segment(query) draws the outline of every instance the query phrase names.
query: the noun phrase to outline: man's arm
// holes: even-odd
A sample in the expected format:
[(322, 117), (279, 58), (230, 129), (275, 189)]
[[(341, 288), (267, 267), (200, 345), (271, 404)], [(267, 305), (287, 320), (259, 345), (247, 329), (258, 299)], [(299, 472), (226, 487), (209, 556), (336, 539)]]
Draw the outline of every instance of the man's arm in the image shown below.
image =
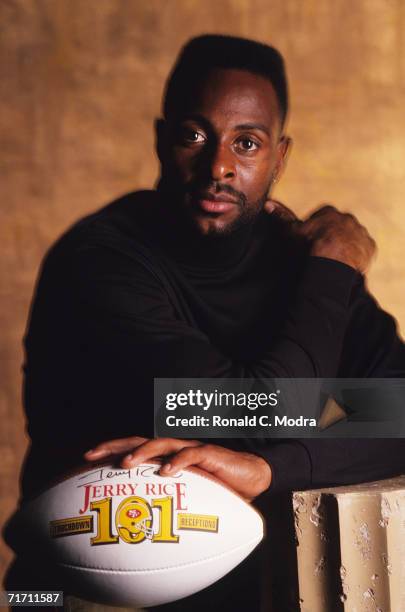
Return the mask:
[(89, 248), (79, 252), (73, 265), (74, 272), (73, 291), (83, 336), (112, 360), (113, 356), (126, 367), (131, 364), (146, 377), (190, 378), (195, 377), (218, 378), (333, 377), (336, 373), (343, 339), (348, 319), (348, 310), (352, 289), (358, 276), (353, 268), (325, 258), (310, 257), (306, 269), (285, 316), (285, 323), (275, 336), (269, 338), (268, 349), (250, 361), (236, 360), (223, 353), (205, 333), (185, 320), (178, 311), (176, 301), (164, 282), (139, 261), (132, 261), (120, 254), (99, 248)]
[[(342, 265), (331, 258), (314, 257), (297, 292), (295, 303), (291, 304), (285, 328), (280, 331), (278, 342), (270, 347), (266, 355), (246, 364), (235, 363), (217, 350), (201, 332), (179, 322), (174, 326), (175, 313), (169, 311), (169, 303), (163, 309), (161, 290), (153, 281), (147, 291), (149, 298), (155, 296), (156, 304), (152, 311), (164, 315), (159, 322), (156, 317), (150, 322), (157, 335), (157, 344), (153, 350), (152, 376), (256, 377), (261, 376), (335, 376), (342, 339), (346, 327), (348, 306), (354, 281), (359, 280), (353, 268)], [(328, 441), (326, 447), (323, 441), (282, 441), (260, 445), (259, 441), (251, 441), (244, 454), (212, 445), (195, 447), (190, 441), (170, 440), (142, 441), (134, 456), (124, 459), (123, 465), (129, 466), (152, 457), (156, 453), (171, 455), (171, 468), (176, 469), (196, 464), (220, 477), (246, 497), (253, 497), (267, 488), (269, 483), (269, 472), (261, 463), (244, 461), (250, 455), (263, 458), (274, 474), (271, 490), (298, 488), (352, 480), (349, 468), (357, 470), (364, 481), (364, 467), (369, 449), (368, 444), (351, 444), (351, 451), (340, 441)], [(317, 234), (323, 239), (318, 244), (323, 256), (328, 254), (327, 245), (336, 248), (332, 239), (325, 236), (325, 231)], [(111, 449), (108, 443), (97, 447), (96, 452), (87, 455), (86, 459), (95, 459), (108, 455)], [(121, 444), (121, 452), (127, 452), (135, 444), (132, 438), (112, 443)], [(369, 476), (376, 474), (383, 476), (385, 472), (380, 459), (375, 471), (370, 464)], [(328, 232), (338, 212), (330, 208), (327, 212)], [(158, 345), (164, 327), (165, 344), (160, 352)], [(345, 219), (349, 224), (351, 241), (354, 235), (352, 218)], [(366, 257), (360, 257), (363, 266), (371, 255), (371, 248)], [(362, 243), (359, 239), (356, 243), (356, 258)], [(175, 351), (179, 340), (181, 349), (180, 354)], [(241, 472), (250, 474), (245, 481)], [(155, 308), (159, 301), (161, 309)]]
[(311, 242), (311, 254), (299, 284), (285, 314), (283, 326), (275, 337), (269, 338), (267, 350), (248, 361), (231, 359), (220, 351), (204, 332), (181, 316), (176, 295), (163, 273), (140, 253), (135, 254), (89, 244), (78, 249), (68, 264), (71, 270), (72, 284), (71, 289), (75, 293), (84, 336), (93, 331), (96, 341), (133, 358), (139, 358), (153, 369), (145, 370), (153, 377), (190, 377), (194, 375), (208, 377), (332, 377), (336, 375), (342, 342), (348, 319), (348, 308), (353, 287), (358, 280), (357, 270), (362, 271), (368, 266), (374, 250), (374, 243), (366, 231), (352, 215), (340, 213), (330, 205), (317, 211), (295, 230)]
[(123, 468), (131, 468), (158, 456), (163, 458), (163, 464), (160, 470), (161, 474), (167, 476), (173, 475), (190, 466), (197, 466), (211, 473), (250, 501), (262, 494), (269, 495), (281, 492), (374, 481), (405, 473), (405, 439), (311, 439), (267, 441), (257, 439), (241, 440), (241, 450), (237, 451), (213, 444), (204, 444), (198, 441), (164, 438), (149, 440), (138, 437), (129, 437), (102, 443), (85, 454), (85, 459), (89, 461), (104, 460), (110, 456), (121, 455), (120, 464)]

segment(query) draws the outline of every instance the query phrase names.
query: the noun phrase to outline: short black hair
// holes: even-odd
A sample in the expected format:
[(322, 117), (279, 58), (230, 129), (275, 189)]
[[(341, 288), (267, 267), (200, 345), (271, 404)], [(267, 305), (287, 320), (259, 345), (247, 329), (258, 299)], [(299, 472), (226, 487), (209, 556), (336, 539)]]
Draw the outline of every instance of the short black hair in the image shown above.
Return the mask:
[(288, 87), (283, 57), (276, 49), (268, 45), (244, 38), (230, 36), (209, 34), (192, 38), (182, 49), (167, 82), (163, 103), (163, 112), (165, 117), (176, 114), (176, 110), (192, 84), (201, 79), (211, 70), (217, 68), (229, 68), (245, 70), (264, 77), (270, 81), (275, 91), (279, 105), (281, 123), (284, 125), (288, 109)]

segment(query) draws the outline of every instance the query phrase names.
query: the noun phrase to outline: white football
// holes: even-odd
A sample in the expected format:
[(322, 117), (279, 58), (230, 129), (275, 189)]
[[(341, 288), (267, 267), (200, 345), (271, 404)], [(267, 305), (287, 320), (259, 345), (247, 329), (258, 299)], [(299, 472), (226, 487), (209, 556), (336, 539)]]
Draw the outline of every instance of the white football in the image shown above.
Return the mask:
[(41, 494), (25, 506), (20, 515), (24, 525), (40, 544), (43, 557), (47, 553), (48, 557), (62, 569), (67, 585), (74, 586), (75, 595), (109, 605), (145, 607), (159, 605), (185, 597), (212, 584), (236, 566), (253, 550), (263, 537), (263, 520), (260, 514), (240, 497), (204, 472), (195, 468), (187, 469), (171, 478), (158, 475), (159, 463), (151, 462), (129, 470), (119, 469), (110, 465), (94, 465), (65, 479)]

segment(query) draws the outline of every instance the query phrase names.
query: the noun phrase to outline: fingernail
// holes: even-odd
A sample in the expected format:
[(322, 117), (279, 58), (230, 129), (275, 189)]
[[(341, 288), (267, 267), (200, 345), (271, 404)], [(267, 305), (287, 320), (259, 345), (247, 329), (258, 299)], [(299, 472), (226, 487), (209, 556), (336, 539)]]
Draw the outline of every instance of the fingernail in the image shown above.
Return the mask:
[(131, 461), (133, 459), (133, 455), (131, 454), (129, 454), (125, 456), (124, 459), (126, 461)]
[(162, 468), (162, 472), (163, 471), (166, 473), (170, 472), (172, 468), (171, 464), (169, 463), (165, 464)]
[(100, 456), (105, 454), (107, 452), (104, 450), (95, 450), (91, 449), (84, 454), (90, 454), (94, 456)]

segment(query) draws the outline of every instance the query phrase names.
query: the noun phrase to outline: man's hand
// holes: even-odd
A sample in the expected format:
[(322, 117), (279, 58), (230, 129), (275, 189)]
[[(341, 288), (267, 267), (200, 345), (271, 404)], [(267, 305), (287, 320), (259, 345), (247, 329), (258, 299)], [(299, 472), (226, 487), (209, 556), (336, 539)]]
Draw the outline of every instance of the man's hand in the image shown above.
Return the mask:
[(291, 230), (304, 237), (311, 243), (310, 255), (328, 258), (347, 264), (362, 273), (366, 272), (376, 251), (376, 244), (367, 231), (352, 214), (339, 212), (335, 207), (328, 205), (323, 206), (310, 215), (305, 221), (300, 221), (292, 211), (278, 201), (268, 200), (265, 206), (267, 212), (274, 214), (291, 224)]
[(121, 467), (128, 469), (158, 457), (168, 457), (160, 469), (160, 474), (166, 476), (173, 475), (185, 468), (192, 466), (196, 466), (210, 473), (222, 481), (247, 500), (250, 501), (268, 488), (271, 482), (271, 469), (267, 462), (260, 457), (250, 453), (234, 451), (214, 444), (204, 444), (195, 440), (185, 440), (170, 438), (149, 439), (138, 437), (129, 437), (102, 443), (84, 455), (86, 460), (93, 461), (103, 459), (111, 455), (122, 454), (126, 453), (120, 463)]

